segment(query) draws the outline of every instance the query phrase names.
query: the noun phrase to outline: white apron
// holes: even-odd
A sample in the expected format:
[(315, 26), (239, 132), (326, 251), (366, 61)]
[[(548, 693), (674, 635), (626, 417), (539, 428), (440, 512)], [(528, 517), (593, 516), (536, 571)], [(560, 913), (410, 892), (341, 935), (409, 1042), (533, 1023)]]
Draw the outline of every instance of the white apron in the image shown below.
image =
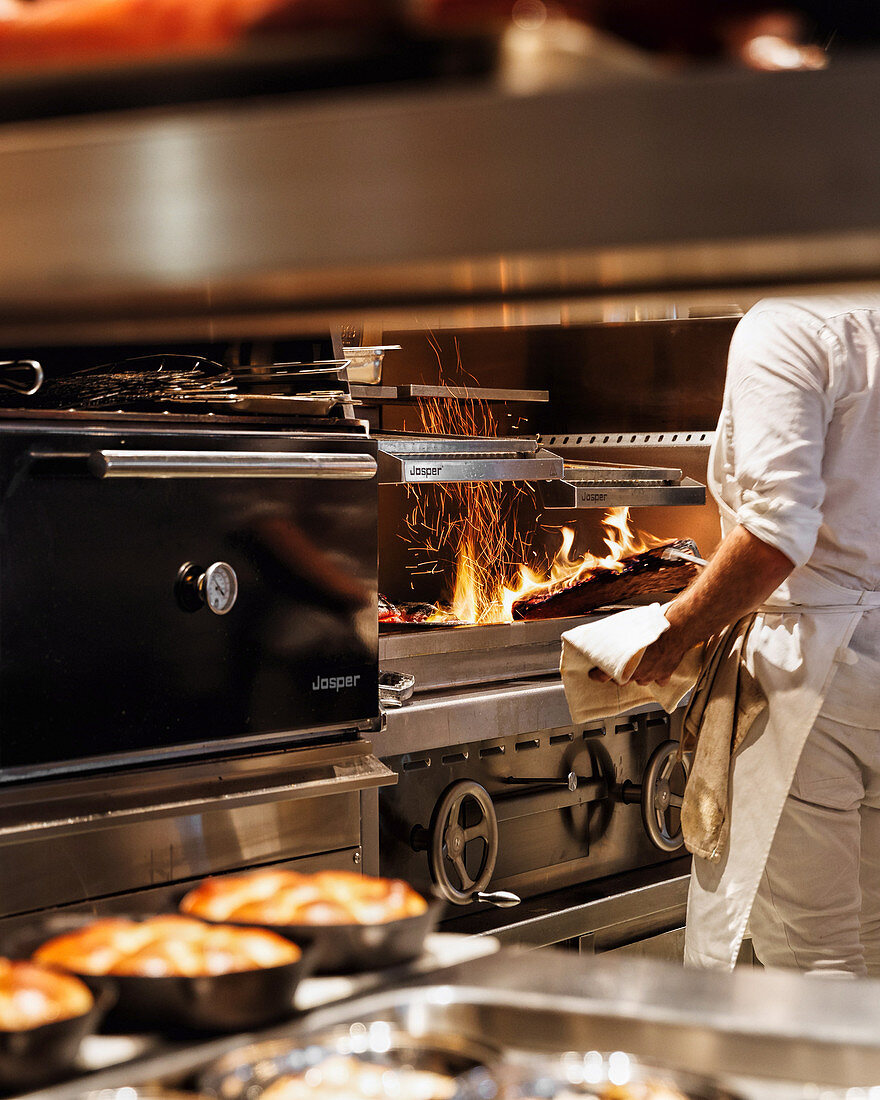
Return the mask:
[[(690, 882), (685, 949), (685, 965), (733, 969), (764, 867), (804, 743), (820, 711), (831, 680), (864, 611), (880, 606), (880, 592), (848, 589), (827, 580), (808, 566), (796, 569), (761, 608), (749, 635), (744, 660), (767, 694), (768, 706), (732, 760), (730, 780), (730, 840), (726, 855), (716, 864), (695, 856)], [(712, 465), (710, 461), (710, 486), (720, 506), (725, 535), (737, 522), (736, 514), (721, 500), (717, 485), (712, 485)]]

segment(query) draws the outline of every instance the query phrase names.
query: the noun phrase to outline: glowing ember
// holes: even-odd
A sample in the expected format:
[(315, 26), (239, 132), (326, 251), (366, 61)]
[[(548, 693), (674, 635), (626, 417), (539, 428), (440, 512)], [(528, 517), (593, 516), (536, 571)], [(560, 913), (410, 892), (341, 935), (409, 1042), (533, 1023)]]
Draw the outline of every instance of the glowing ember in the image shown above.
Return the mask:
[[(528, 542), (522, 538), (517, 522), (518, 502), (534, 493), (530, 486), (489, 482), (425, 485), (409, 489), (413, 506), (407, 521), (415, 551), (428, 560), (412, 572), (439, 572), (441, 559), (452, 549), (455, 556), (455, 573), (452, 597), (446, 605), (439, 603), (430, 621), (441, 622), (448, 620), (478, 624), (513, 622), (512, 604), (531, 593), (554, 591), (601, 569), (622, 570), (621, 559), (670, 541), (636, 531), (630, 525), (628, 508), (609, 509), (603, 521), (607, 554), (600, 557), (589, 553), (579, 558), (570, 557), (576, 533), (570, 528), (561, 528), (561, 545), (546, 571), (542, 573), (522, 563), (530, 556)], [(419, 402), (420, 428), (427, 433), (448, 436), (498, 436), (498, 424), (486, 402), (432, 399)], [(434, 352), (440, 362), (439, 346), (432, 340)], [(456, 342), (459, 372), (462, 366)]]

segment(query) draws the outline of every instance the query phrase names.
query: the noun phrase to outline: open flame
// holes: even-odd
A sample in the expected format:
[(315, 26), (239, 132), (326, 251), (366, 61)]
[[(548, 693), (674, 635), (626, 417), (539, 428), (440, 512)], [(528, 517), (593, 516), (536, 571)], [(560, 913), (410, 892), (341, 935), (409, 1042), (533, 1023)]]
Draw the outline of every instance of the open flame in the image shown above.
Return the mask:
[(574, 529), (561, 527), (561, 545), (551, 563), (547, 575), (542, 577), (525, 565), (520, 565), (519, 582), (514, 588), (503, 586), (501, 592), (502, 618), (495, 620), (505, 622), (513, 621), (512, 607), (517, 600), (533, 594), (554, 592), (572, 583), (586, 579), (598, 569), (621, 571), (623, 559), (669, 541), (635, 530), (630, 523), (628, 507), (608, 509), (602, 521), (605, 534), (604, 541), (609, 553), (601, 557), (588, 552), (580, 558), (572, 558), (571, 553), (575, 537)]
[[(598, 569), (621, 571), (626, 557), (669, 542), (632, 528), (628, 507), (609, 509), (602, 521), (606, 534), (604, 541), (608, 552), (602, 556), (589, 553), (574, 558), (571, 553), (575, 538), (574, 530), (567, 527), (560, 528), (561, 544), (547, 570), (542, 572), (522, 563), (514, 567), (517, 574), (515, 581), (509, 582), (498, 577), (498, 569), (487, 569), (473, 549), (479, 542), (479, 532), (475, 531), (458, 545), (452, 598), (447, 606), (437, 604), (434, 621), (452, 620), (469, 623), (501, 623), (513, 621), (512, 605), (518, 600), (533, 594), (554, 592), (572, 583), (586, 579)], [(509, 572), (509, 560), (501, 565)]]
[[(454, 548), (455, 568), (452, 596), (447, 602), (437, 604), (431, 622), (455, 621), (476, 624), (513, 622), (512, 605), (529, 594), (553, 591), (587, 577), (598, 569), (622, 570), (622, 559), (670, 541), (635, 530), (630, 523), (628, 507), (609, 509), (602, 522), (607, 554), (571, 557), (576, 533), (569, 527), (560, 528), (561, 544), (546, 570), (524, 564), (530, 548), (517, 523), (517, 505), (523, 495), (532, 495), (531, 487), (489, 482), (427, 485), (410, 490), (414, 505), (406, 521), (423, 560), (418, 571), (438, 572), (441, 558)], [(438, 435), (499, 435), (497, 421), (486, 402), (432, 399), (419, 402), (420, 430)], [(439, 346), (431, 340), (439, 362)]]

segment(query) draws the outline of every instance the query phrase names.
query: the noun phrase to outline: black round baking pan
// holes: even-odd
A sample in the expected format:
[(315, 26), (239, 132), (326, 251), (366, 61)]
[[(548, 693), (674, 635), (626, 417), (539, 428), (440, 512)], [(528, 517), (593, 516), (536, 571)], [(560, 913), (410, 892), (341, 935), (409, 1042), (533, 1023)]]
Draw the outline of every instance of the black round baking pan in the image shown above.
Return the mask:
[(63, 1079), (73, 1071), (82, 1039), (96, 1031), (114, 999), (110, 989), (96, 992), (93, 1006), (84, 1014), (55, 1021), (27, 1030), (0, 1030), (0, 1093), (5, 1094), (43, 1087)]
[[(480, 1093), (484, 1098), (497, 1092), (485, 1087), (487, 1081), (494, 1080), (492, 1065), (499, 1059), (498, 1051), (487, 1045), (449, 1034), (416, 1036), (386, 1021), (355, 1022), (337, 1029), (313, 1032), (286, 1038), (261, 1041), (233, 1050), (204, 1069), (197, 1080), (201, 1092), (225, 1100), (258, 1100), (267, 1089), (289, 1078), (302, 1083), (319, 1100), (322, 1070), (326, 1071), (327, 1084), (334, 1096), (341, 1095), (339, 1073), (345, 1073), (346, 1064), (376, 1068), (382, 1074), (371, 1083), (375, 1086), (360, 1092), (354, 1080), (343, 1091), (352, 1097), (387, 1096), (410, 1097), (414, 1100), (445, 1100)], [(385, 1074), (390, 1071), (397, 1079), (389, 1081)]]
[[(105, 1021), (107, 1027), (117, 1030), (168, 1030), (227, 1032), (262, 1026), (281, 1021), (294, 1013), (294, 993), (300, 981), (314, 970), (318, 952), (305, 948), (298, 960), (283, 965), (199, 976), (93, 975), (70, 970), (98, 993), (108, 992), (113, 1002)], [(94, 916), (68, 914), (52, 917), (5, 943), (5, 952), (12, 957), (28, 957), (45, 941), (95, 922)], [(148, 919), (144, 913), (125, 917), (131, 920)]]
[(268, 1025), (290, 1017), (294, 1011), (294, 995), (299, 982), (313, 967), (305, 951), (299, 961), (279, 966), (201, 976), (164, 976), (116, 975), (95, 979), (90, 976), (80, 975), (92, 982), (105, 983), (117, 993), (117, 1002), (110, 1015), (113, 1025), (127, 1029), (170, 1029), (190, 1031), (230, 1032)]
[[(436, 929), (445, 904), (441, 899), (429, 902), (426, 911), (413, 916), (372, 924), (298, 924), (282, 925), (254, 922), (239, 926), (261, 927), (284, 936), (314, 955), (314, 968), (317, 973), (326, 974), (354, 973), (385, 968), (411, 961), (422, 954), (427, 936)], [(238, 922), (229, 920), (217, 923), (234, 924)]]

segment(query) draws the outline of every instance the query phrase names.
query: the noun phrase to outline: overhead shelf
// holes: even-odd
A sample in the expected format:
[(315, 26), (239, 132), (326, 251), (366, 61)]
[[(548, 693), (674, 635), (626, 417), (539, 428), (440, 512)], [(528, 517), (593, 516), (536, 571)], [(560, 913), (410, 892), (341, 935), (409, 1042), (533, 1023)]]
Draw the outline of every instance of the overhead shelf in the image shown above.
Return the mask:
[(546, 510), (634, 506), (705, 504), (705, 487), (675, 468), (582, 462), (569, 464), (531, 438), (408, 436), (380, 436), (378, 440), (379, 484), (431, 484), (498, 481), (527, 481), (536, 483), (539, 501)]
[(774, 74), (704, 69), (662, 76), (626, 75), (530, 95), (511, 95), (488, 81), (356, 90), (21, 123), (0, 127), (0, 233), (5, 255), (0, 277), (0, 332), (6, 345), (92, 339), (215, 338), (318, 330), (353, 317), (380, 318), (388, 327), (451, 322), (510, 324), (520, 320), (604, 317), (621, 300), (683, 302), (707, 297), (743, 304), (780, 287), (877, 283), (880, 248), (880, 152), (874, 122), (880, 55), (834, 58), (827, 72)]

